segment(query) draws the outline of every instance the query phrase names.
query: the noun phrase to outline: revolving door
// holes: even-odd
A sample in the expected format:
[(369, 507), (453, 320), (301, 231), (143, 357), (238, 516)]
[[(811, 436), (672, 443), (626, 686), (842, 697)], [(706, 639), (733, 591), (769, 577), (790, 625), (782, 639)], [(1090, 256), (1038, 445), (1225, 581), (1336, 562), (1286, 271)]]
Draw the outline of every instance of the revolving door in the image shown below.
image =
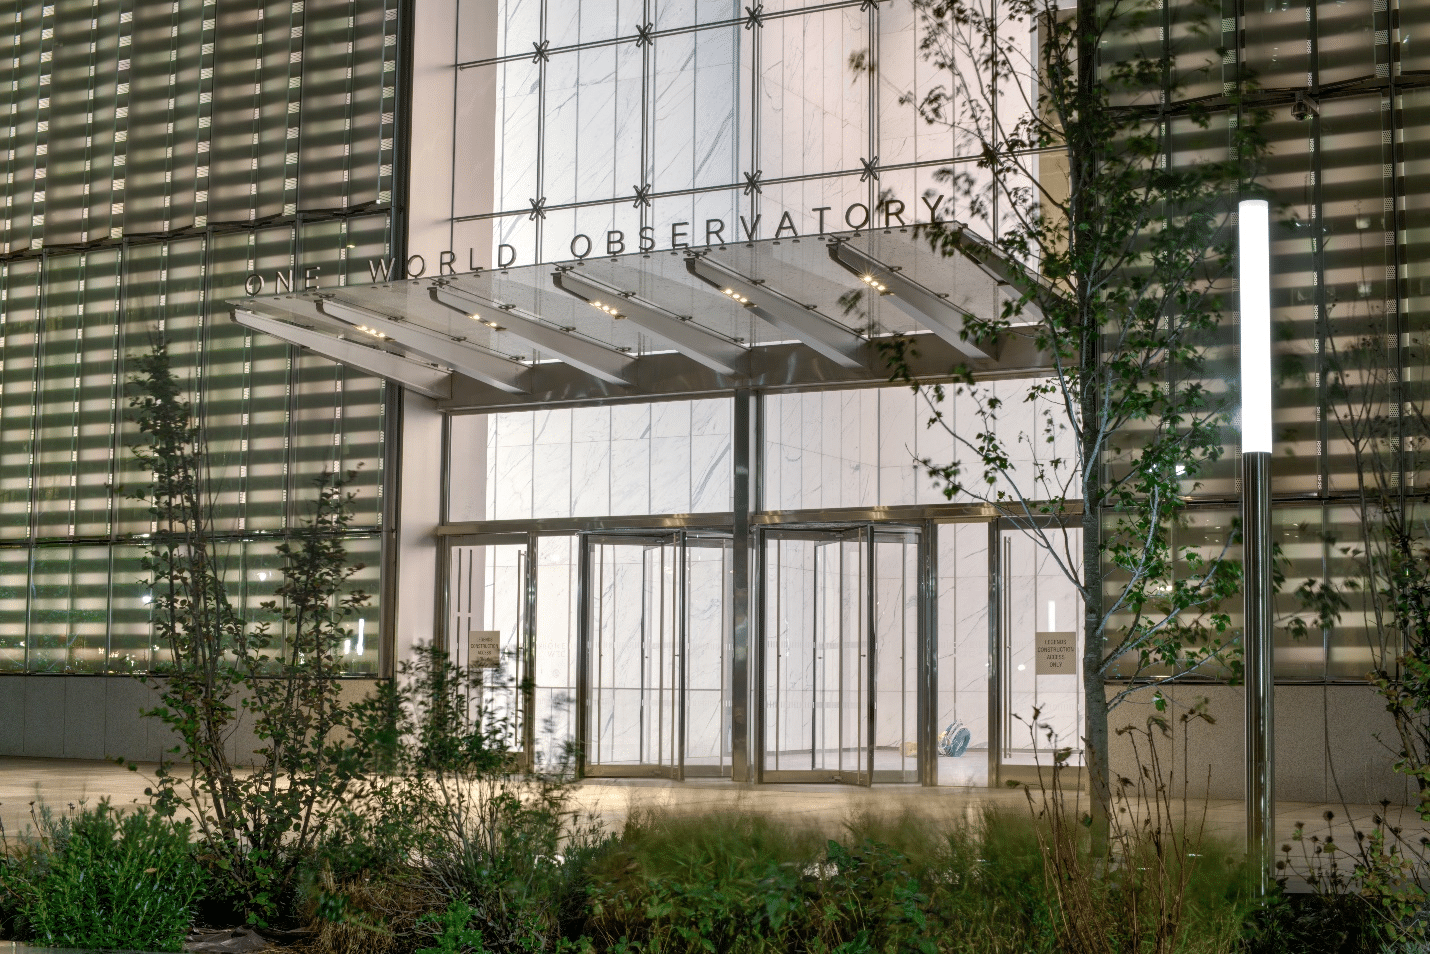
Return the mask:
[(582, 534), (581, 561), (579, 722), (578, 729), (585, 775), (682, 778), (731, 775), (731, 641), (730, 636), (731, 538), (728, 533), (681, 530), (655, 532), (606, 532)]
[(917, 783), (920, 779), (920, 739), (927, 694), (920, 691), (920, 679), (931, 667), (920, 667), (923, 603), (919, 597), (919, 530), (887, 525), (863, 524), (831, 527), (767, 527), (762, 534), (763, 601), (759, 688), (761, 695), (760, 780), (770, 782), (832, 782), (863, 785), (879, 782)]

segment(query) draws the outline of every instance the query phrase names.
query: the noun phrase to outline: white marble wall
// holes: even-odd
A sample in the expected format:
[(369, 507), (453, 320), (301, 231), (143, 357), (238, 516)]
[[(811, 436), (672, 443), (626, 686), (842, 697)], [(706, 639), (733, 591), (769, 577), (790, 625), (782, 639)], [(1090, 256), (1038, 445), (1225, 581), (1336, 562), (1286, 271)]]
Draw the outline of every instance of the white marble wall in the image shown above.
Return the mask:
[[(609, 227), (634, 235), (642, 223), (641, 212), (624, 200), (602, 209), (586, 209), (581, 216), (562, 210), (549, 213), (545, 247), (536, 248), (535, 229), (525, 214), (532, 200), (544, 195), (549, 205), (631, 194), (634, 184), (650, 183), (658, 194), (728, 184), (739, 181), (740, 101), (739, 47), (742, 30), (728, 26), (665, 36), (655, 45), (648, 90), (643, 88), (646, 51), (632, 41), (551, 54), (543, 69), (529, 55), (540, 41), (553, 51), (577, 43), (628, 37), (635, 26), (652, 18), (659, 29), (728, 19), (739, 14), (738, 6), (705, 1), (642, 5), (645, 0), (624, 0), (564, 5), (548, 1), (543, 35), (540, 0), (499, 0), (495, 49), (502, 55), (526, 52), (525, 57), (468, 71), (465, 99), (495, 96), (495, 120), (487, 135), (494, 140), (490, 207), (459, 207), (458, 215), (494, 211), (520, 213), (476, 224), (489, 235), (493, 253), (498, 242), (514, 246), (522, 263), (570, 258), (569, 237), (578, 232), (594, 235)], [(657, 201), (657, 225), (686, 220), (693, 196)], [(733, 190), (702, 211), (728, 220), (739, 191)], [(485, 234), (475, 240), (486, 248)], [(643, 112), (651, 128), (643, 130)]]
[(577, 543), (573, 536), (539, 537), (536, 560), (537, 608), (535, 623), (534, 669), (536, 733), (538, 756), (550, 763), (560, 759), (565, 743), (575, 738), (576, 722), (575, 700), (576, 695), (577, 647), (576, 643)]
[(849, 73), (849, 56), (870, 46), (866, 15), (854, 6), (768, 21), (761, 30), (759, 90), (760, 167), (768, 179), (859, 168), (860, 158), (868, 159), (868, 84)]
[[(945, 498), (942, 486), (915, 462), (927, 458), (937, 466), (960, 460), (965, 482), (977, 482), (983, 471), (976, 455), (955, 441), (955, 433), (972, 440), (988, 427), (973, 396), (948, 394), (942, 403), (931, 406), (925, 395), (902, 387), (767, 395), (766, 399), (765, 508), (775, 510), (911, 505), (973, 501), (967, 492)], [(1034, 500), (1052, 496), (1050, 480), (1038, 480), (1036, 462), (1053, 482), (1069, 475), (1074, 456), (1068, 430), (1053, 427), (1054, 442), (1048, 443), (1047, 401), (1027, 402), (1028, 382), (992, 382), (978, 387), (981, 398), (1001, 401), (992, 424), (1014, 466), (1012, 473), (995, 484), (1000, 489), (1015, 490)], [(1056, 457), (1069, 462), (1068, 467), (1050, 468), (1047, 463)], [(930, 425), (936, 407), (944, 421)]]
[(971, 739), (969, 751), (959, 758), (938, 757), (938, 778), (941, 785), (987, 785), (988, 703), (988, 525), (981, 522), (940, 525), (937, 538), (938, 582), (937, 633), (937, 679), (936, 730), (939, 734), (957, 721), (970, 730)]
[[(728, 398), (495, 414), (488, 429), (486, 518), (499, 520), (634, 514), (723, 512), (732, 509), (730, 435), (732, 403)], [(464, 461), (453, 460), (454, 487), (459, 485)]]
[[(1018, 530), (1003, 534), (1005, 584), (1011, 597), (1007, 602), (1006, 638), (1009, 646), (1006, 682), (1010, 723), (1006, 729), (1004, 763), (1031, 764), (1036, 757), (1046, 765), (1052, 749), (1066, 745), (1080, 751), (1082, 722), (1081, 659), (1079, 654), (1075, 674), (1036, 675), (1035, 633), (1080, 630), (1083, 607), (1075, 589), (1046, 548)], [(1067, 547), (1074, 560), (1080, 552), (1081, 533), (1073, 529), (1067, 533)], [(1044, 729), (1028, 732), (1036, 708), (1038, 715), (1036, 724), (1052, 730), (1051, 744)], [(1061, 532), (1049, 537), (1059, 548), (1064, 544)]]
[[(661, 192), (681, 188), (701, 188), (738, 182), (739, 174), (736, 104), (738, 96), (739, 32), (726, 28), (665, 36), (654, 46), (654, 100), (652, 150), (652, 180)], [(657, 21), (690, 19), (670, 14), (670, 4), (658, 10)], [(728, 223), (736, 221), (728, 213), (732, 196), (721, 196)]]

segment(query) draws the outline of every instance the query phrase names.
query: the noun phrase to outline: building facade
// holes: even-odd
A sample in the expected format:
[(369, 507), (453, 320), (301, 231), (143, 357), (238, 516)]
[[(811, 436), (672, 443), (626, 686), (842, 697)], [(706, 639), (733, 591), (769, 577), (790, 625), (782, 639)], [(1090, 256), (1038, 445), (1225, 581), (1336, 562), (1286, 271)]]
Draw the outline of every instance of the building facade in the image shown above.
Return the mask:
[[(398, 160), (398, 7), (393, 3), (127, 2), (10, 3), (1, 15), (12, 31), (3, 61), (5, 204), (0, 237), (0, 447), (0, 670), (0, 751), (86, 757), (158, 753), (135, 714), (143, 692), (132, 676), (158, 663), (141, 560), (150, 515), (132, 493), (144, 480), (129, 449), (137, 435), (127, 415), (133, 358), (162, 335), (203, 424), (210, 455), (216, 529), (221, 533), (231, 595), (250, 619), (258, 619), (278, 580), (276, 547), (303, 516), (315, 476), (334, 469), (357, 469), (361, 509), (348, 545), (366, 568), (360, 586), (380, 591), (385, 432), (391, 425), (392, 392), (382, 381), (232, 324), (225, 304), (257, 268), (358, 278), (362, 260), (394, 249), (394, 167)], [(380, 606), (373, 606), (351, 673), (377, 675), (382, 631)]]
[[(994, 353), (972, 353), (957, 333), (963, 314), (993, 314), (1005, 295), (994, 273), (929, 252), (916, 226), (954, 218), (987, 237), (1003, 228), (996, 211), (968, 206), (942, 171), (975, 169), (978, 151), (950, 130), (924, 124), (907, 98), (945, 80), (919, 56), (920, 20), (907, 0), (789, 3), (449, 0), (418, 5), (405, 37), (390, 10), (355, 59), (352, 99), (411, 42), (411, 84), (375, 80), (348, 108), (353, 146), (317, 145), (316, 178), (282, 176), (290, 198), (231, 234), (245, 253), (205, 300), (238, 323), (193, 319), (206, 387), (217, 388), (240, 341), (335, 383), (313, 399), (342, 417), (298, 411), (314, 392), (287, 384), (292, 433), (312, 433), (324, 461), (334, 434), (367, 433), (374, 501), (385, 502), (385, 626), (356, 671), (379, 671), (431, 638), (474, 665), (496, 659), (491, 699), (517, 713), (524, 748), (549, 760), (576, 741), (589, 774), (978, 785), (1018, 776), (1043, 758), (1022, 724), (1037, 706), (1065, 744), (1078, 745), (1080, 653), (1066, 651), (1082, 613), (1074, 591), (1024, 535), (972, 500), (946, 499), (913, 461), (951, 459), (954, 446), (908, 389), (889, 387), (877, 343), (894, 332), (918, 336), (924, 373), (968, 360), (993, 390), (1016, 397), (1047, 367), (1011, 338)], [(1227, 4), (1218, 34), (1201, 35), (1169, 0), (1158, 40), (1214, 65), (1178, 96), (1210, 109), (1210, 125), (1170, 120), (1173, 161), (1226, 154), (1234, 85), (1254, 77), (1272, 145), (1263, 180), (1283, 206), (1273, 248), (1278, 369), (1274, 520), (1287, 580), (1341, 583), (1357, 572), (1345, 548), (1357, 532), (1355, 464), (1331, 408), (1330, 356), (1369, 336), (1387, 342), (1387, 362), (1406, 389), (1418, 385), (1425, 251), (1430, 58), (1408, 41), (1430, 15), (1396, 0)], [(1277, 597), (1278, 771), (1282, 798), (1401, 798), (1382, 711), (1365, 677), (1385, 647), (1362, 606), (1308, 632), (1291, 625), (1303, 609), (1290, 585)], [(1213, 794), (1238, 795), (1242, 783), (1240, 689), (1208, 681), (1171, 690), (1174, 706), (1206, 696), (1218, 721), (1195, 744)], [(1238, 511), (1235, 447), (1200, 484), (1184, 539), (1222, 540)], [(857, 319), (842, 304), (868, 275), (893, 287)], [(384, 133), (393, 96), (412, 105), (411, 142)], [(387, 213), (390, 165), (412, 169), (404, 206)], [(272, 247), (263, 252), (264, 214), (295, 216)], [(232, 529), (280, 531), (296, 497), (285, 488), (281, 517)], [(282, 107), (308, 109), (306, 66)], [(1004, 417), (1011, 434), (1030, 427), (1027, 409)], [(57, 520), (62, 507), (46, 500), (31, 521)], [(1113, 721), (1140, 719), (1138, 695)], [(28, 247), (7, 268), (38, 268)], [(311, 135), (337, 136), (337, 112)], [(26, 554), (51, 546), (30, 530)], [(298, 357), (265, 334), (308, 349)]]

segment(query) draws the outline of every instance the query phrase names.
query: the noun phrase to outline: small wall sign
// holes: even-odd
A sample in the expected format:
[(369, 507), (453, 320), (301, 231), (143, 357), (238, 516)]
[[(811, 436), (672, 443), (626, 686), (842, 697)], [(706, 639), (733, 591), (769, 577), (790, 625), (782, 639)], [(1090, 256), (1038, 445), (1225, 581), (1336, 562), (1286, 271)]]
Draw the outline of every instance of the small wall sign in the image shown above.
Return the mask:
[(488, 669), (500, 667), (500, 630), (470, 630), (468, 642), (468, 667), (474, 669)]
[(1036, 636), (1035, 651), (1035, 675), (1076, 675), (1075, 657), (1076, 637), (1075, 632), (1037, 632)]

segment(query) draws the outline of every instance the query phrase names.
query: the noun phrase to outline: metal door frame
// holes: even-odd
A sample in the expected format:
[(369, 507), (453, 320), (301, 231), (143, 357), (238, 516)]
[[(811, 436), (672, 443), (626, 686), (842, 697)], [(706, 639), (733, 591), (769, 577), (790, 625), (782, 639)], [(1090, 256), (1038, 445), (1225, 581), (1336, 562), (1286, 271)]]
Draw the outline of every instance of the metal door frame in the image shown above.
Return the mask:
[[(761, 783), (837, 783), (868, 787), (880, 781), (875, 770), (876, 687), (877, 665), (876, 545), (882, 533), (897, 532), (915, 546), (916, 564), (915, 580), (917, 616), (915, 624), (916, 774), (919, 785), (936, 785), (937, 762), (931, 753), (935, 734), (936, 644), (932, 631), (935, 619), (936, 589), (935, 548), (930, 530), (934, 522), (900, 523), (865, 520), (835, 523), (771, 523), (758, 526), (755, 548), (760, 586), (756, 635), (751, 648), (755, 659), (754, 684), (755, 739), (753, 765), (755, 780)], [(867, 660), (865, 665), (866, 701), (863, 717), (866, 736), (865, 766), (852, 781), (838, 770), (780, 770), (766, 768), (767, 659), (769, 586), (766, 575), (768, 545), (772, 537), (812, 534), (837, 539), (851, 532), (862, 533), (866, 566), (864, 584), (864, 623), (867, 628)]]
[[(453, 590), (451, 576), (451, 560), (453, 547), (524, 546), (522, 570), (525, 587), (522, 600), (520, 642), (521, 672), (529, 676), (534, 672), (537, 594), (536, 551), (538, 536), (537, 532), (493, 532), (442, 536), (438, 537), (438, 568), (439, 612), (435, 614), (434, 642), (455, 664), (457, 656), (454, 638), (460, 635), (450, 632)], [(517, 762), (526, 771), (532, 766), (535, 749), (535, 693), (534, 678), (518, 679), (521, 719), (521, 744)]]
[[(1010, 673), (1011, 633), (1007, 626), (1008, 602), (1011, 597), (1003, 554), (1005, 537), (1015, 532), (1026, 532), (1026, 527), (1065, 530), (1071, 518), (1054, 515), (1035, 515), (1027, 517), (996, 517), (988, 521), (988, 579), (989, 583), (988, 684), (988, 784), (991, 789), (1014, 783), (1046, 782), (1045, 770), (1050, 770), (1052, 765), (1004, 763), (1003, 754), (1009, 740), (1006, 735), (1010, 689), (1007, 683)], [(1063, 784), (1082, 785), (1086, 770), (1079, 765), (1064, 767), (1074, 781), (1065, 780)], [(1083, 621), (1079, 616), (1074, 623), (1080, 657), (1083, 637)]]
[[(688, 553), (691, 539), (718, 539), (729, 542), (733, 558), (733, 534), (728, 530), (678, 527), (667, 529), (604, 529), (578, 532), (577, 631), (577, 766), (580, 777), (639, 778), (666, 778), (682, 782), (686, 777), (685, 752), (687, 739), (689, 642)], [(587, 755), (593, 742), (591, 713), (592, 657), (595, 637), (591, 613), (593, 590), (591, 582), (593, 548), (599, 544), (637, 545), (644, 541), (656, 545), (673, 547), (676, 578), (672, 589), (676, 603), (674, 615), (676, 623), (675, 643), (679, 657), (674, 692), (675, 717), (673, 721), (675, 757), (669, 765), (647, 764), (613, 766), (596, 764)], [(722, 734), (729, 727), (722, 725)]]

